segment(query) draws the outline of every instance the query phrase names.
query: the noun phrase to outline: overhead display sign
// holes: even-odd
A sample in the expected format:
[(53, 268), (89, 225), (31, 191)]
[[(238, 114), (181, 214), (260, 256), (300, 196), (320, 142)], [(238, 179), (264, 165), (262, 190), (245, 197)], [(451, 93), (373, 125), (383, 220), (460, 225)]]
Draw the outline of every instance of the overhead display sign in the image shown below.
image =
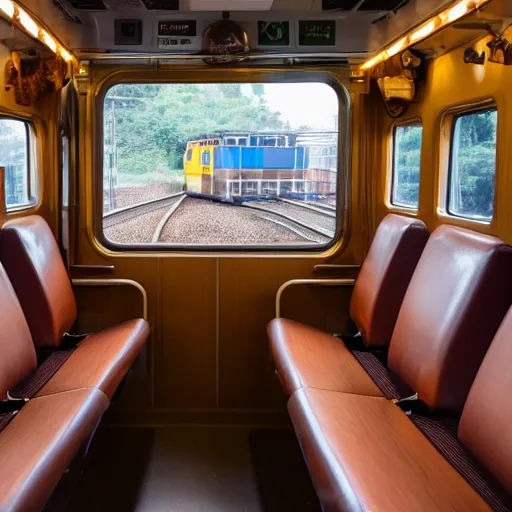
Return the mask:
[(258, 24), (258, 45), (263, 46), (290, 46), (290, 26), (288, 21), (275, 22), (259, 21)]
[(171, 21), (158, 21), (158, 36), (187, 37), (193, 37), (197, 35), (197, 24), (195, 20), (189, 20), (185, 21), (179, 20), (175, 20)]
[(318, 21), (299, 21), (299, 46), (334, 46), (336, 43), (336, 20), (320, 20)]

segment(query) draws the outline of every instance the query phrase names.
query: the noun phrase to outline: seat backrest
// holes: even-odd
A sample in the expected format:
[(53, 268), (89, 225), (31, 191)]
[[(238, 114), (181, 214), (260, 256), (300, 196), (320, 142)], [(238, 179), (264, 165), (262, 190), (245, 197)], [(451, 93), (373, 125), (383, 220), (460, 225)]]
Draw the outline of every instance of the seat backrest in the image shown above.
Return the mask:
[(0, 260), (4, 266), (16, 292), (28, 323), (35, 347), (56, 347), (61, 343), (64, 333), (71, 328), (77, 317), (76, 303), (69, 277), (57, 244), (52, 232), (45, 220), (38, 216), (30, 216), (8, 221), (0, 231)]
[(413, 390), (419, 393), (420, 399), (433, 409), (461, 411), (472, 383), (484, 356), (502, 320), (512, 302), (512, 248), (497, 238), (450, 226), (443, 225), (433, 232), (424, 250), (405, 296), (391, 341), (388, 362), (388, 367)]
[(483, 361), (467, 399), (459, 426), (459, 438), (470, 450), (473, 454), (505, 488), (508, 492), (512, 494), (512, 404), (509, 393), (512, 387), (512, 307), (502, 324)]
[(377, 230), (357, 279), (350, 304), (350, 315), (360, 332), (364, 341), (367, 346), (385, 348), (389, 345), (398, 314), (408, 285), (430, 234), (424, 223), (419, 220), (391, 214), (383, 219)]
[(0, 321), (1, 325), (0, 332), (0, 400), (6, 399), (6, 393), (13, 388), (32, 372), (37, 366), (37, 359), (35, 349), (31, 338), (29, 329), (16, 294), (1, 263), (0, 266)]

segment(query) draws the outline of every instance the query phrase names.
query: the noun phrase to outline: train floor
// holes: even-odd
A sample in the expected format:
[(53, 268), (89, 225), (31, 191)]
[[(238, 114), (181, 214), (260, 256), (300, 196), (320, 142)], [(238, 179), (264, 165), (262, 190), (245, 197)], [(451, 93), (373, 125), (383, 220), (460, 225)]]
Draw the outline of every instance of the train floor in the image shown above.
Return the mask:
[(84, 472), (67, 508), (68, 512), (102, 511), (177, 512), (318, 512), (320, 507), (295, 436), (291, 429), (277, 429), (213, 426), (171, 426), (152, 428), (131, 428), (105, 427), (98, 432), (93, 442)]

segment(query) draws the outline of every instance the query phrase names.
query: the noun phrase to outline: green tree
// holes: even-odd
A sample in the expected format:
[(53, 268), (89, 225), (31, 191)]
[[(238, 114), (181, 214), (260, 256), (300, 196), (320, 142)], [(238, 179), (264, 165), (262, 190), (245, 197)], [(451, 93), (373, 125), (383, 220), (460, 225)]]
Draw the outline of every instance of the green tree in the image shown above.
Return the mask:
[(242, 94), (240, 84), (122, 84), (111, 89), (106, 98), (106, 110), (115, 111), (115, 137), (117, 145), (119, 171), (129, 173), (144, 173), (157, 170), (182, 169), (187, 141), (203, 137), (211, 137), (225, 131), (246, 131), (279, 130), (287, 128), (281, 120), (280, 115), (269, 108), (263, 96), (259, 96), (257, 101)]

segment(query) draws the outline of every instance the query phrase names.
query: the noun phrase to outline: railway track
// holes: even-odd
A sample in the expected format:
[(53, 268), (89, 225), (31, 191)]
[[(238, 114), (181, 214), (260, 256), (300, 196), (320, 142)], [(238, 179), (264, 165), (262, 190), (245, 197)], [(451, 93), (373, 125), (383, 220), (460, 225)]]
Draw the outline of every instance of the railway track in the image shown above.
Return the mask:
[[(111, 233), (117, 229), (125, 238), (120, 243), (174, 243), (167, 233), (172, 227), (172, 220), (174, 215), (179, 213), (177, 220), (185, 214), (193, 221), (188, 224), (187, 230), (194, 231), (195, 223), (193, 217), (198, 215), (194, 210), (194, 205), (207, 200), (187, 198), (187, 193), (177, 193), (155, 200), (146, 201), (129, 207), (110, 212), (104, 216), (104, 228)], [(233, 221), (238, 223), (243, 221), (244, 215), (238, 216), (235, 212), (243, 210), (250, 211), (260, 219), (273, 224), (279, 229), (288, 231), (299, 239), (316, 244), (326, 244), (334, 237), (335, 221), (335, 212), (319, 209), (314, 205), (307, 205), (293, 200), (261, 201), (229, 206), (230, 211), (234, 214)], [(208, 230), (197, 228), (198, 232), (192, 237), (197, 239), (196, 244), (209, 243)], [(247, 243), (240, 239), (241, 244)], [(132, 240), (133, 237), (142, 239)], [(182, 204), (185, 210), (181, 209)]]
[(328, 239), (329, 240), (334, 237), (336, 228), (336, 212), (318, 207), (317, 206), (287, 199), (277, 198), (269, 201), (257, 201), (244, 203), (244, 206), (250, 208), (275, 215), (288, 222), (297, 225), (300, 229), (304, 229)]
[(142, 215), (158, 210), (167, 206), (171, 207), (175, 202), (186, 196), (184, 192), (180, 192), (159, 198), (146, 201), (108, 212), (103, 217), (103, 228), (107, 229), (126, 222)]

